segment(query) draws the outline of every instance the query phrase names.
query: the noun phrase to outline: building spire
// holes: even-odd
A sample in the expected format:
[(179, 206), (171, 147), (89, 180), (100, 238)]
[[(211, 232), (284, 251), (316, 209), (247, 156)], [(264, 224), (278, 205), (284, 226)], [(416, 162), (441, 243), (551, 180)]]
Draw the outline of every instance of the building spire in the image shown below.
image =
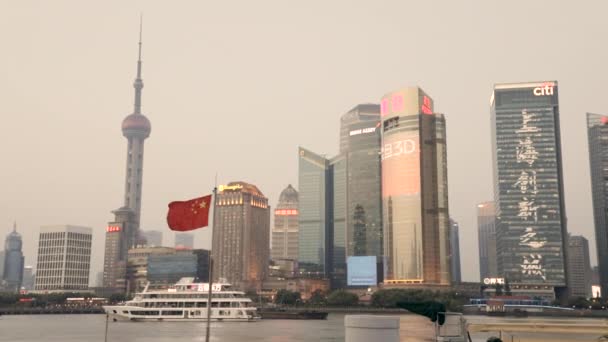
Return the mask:
[(16, 232), (17, 227), (16, 220), (14, 222), (13, 228), (13, 232)]
[(136, 114), (141, 114), (141, 98), (143, 85), (143, 81), (141, 78), (142, 60), (141, 62), (142, 39), (143, 15), (142, 13), (140, 16), (140, 27), (138, 49), (137, 73), (137, 75), (134, 84), (135, 91), (134, 112)]

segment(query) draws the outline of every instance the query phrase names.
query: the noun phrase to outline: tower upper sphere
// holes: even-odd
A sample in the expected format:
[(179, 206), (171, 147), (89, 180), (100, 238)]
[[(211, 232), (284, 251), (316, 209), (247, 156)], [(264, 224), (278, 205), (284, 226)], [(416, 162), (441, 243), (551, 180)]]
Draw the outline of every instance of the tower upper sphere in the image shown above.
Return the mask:
[(134, 113), (129, 115), (123, 120), (122, 125), (122, 131), (124, 136), (128, 138), (129, 137), (140, 136), (138, 137), (146, 138), (150, 135), (151, 129), (151, 125), (149, 120), (143, 115), (138, 113)]

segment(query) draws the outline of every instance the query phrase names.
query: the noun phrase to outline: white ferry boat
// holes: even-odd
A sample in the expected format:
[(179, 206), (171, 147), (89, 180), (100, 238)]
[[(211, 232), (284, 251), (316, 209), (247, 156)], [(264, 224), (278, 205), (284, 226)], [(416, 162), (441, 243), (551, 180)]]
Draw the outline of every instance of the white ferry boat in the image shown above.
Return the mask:
[[(142, 321), (203, 321), (207, 319), (207, 307), (209, 284), (205, 283), (195, 283), (193, 278), (182, 278), (178, 283), (168, 289), (160, 290), (148, 290), (149, 283), (141, 293), (137, 293), (132, 300), (128, 301), (123, 304), (103, 307), (106, 313), (115, 321), (119, 320)], [(211, 321), (254, 321), (260, 318), (250, 298), (245, 297), (244, 292), (231, 290), (231, 284), (221, 283), (212, 283)]]

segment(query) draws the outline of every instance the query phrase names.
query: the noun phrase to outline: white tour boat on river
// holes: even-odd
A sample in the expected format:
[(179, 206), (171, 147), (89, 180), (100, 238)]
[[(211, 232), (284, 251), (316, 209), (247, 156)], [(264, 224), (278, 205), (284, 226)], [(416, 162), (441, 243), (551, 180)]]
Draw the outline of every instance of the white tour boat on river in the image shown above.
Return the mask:
[[(209, 284), (205, 283), (195, 283), (193, 278), (183, 278), (170, 289), (158, 290), (148, 290), (148, 285), (141, 293), (137, 293), (133, 299), (122, 304), (116, 305), (103, 306), (106, 313), (114, 320), (147, 321), (203, 321), (207, 319), (207, 308)], [(232, 290), (231, 284), (221, 283), (212, 283), (211, 321), (254, 321), (258, 319), (257, 309), (249, 298), (245, 297), (244, 292)]]

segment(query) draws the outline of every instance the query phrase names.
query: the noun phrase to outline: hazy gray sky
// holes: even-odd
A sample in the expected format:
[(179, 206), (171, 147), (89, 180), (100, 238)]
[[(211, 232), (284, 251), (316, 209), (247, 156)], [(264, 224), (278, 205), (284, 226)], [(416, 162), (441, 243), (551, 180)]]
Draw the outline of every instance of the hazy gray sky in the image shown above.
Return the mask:
[[(24, 1), (0, 2), (0, 117), (2, 121), (0, 136), (0, 236), (3, 241), (15, 218), (23, 237), (27, 265), (34, 265), (40, 225), (70, 223), (95, 228), (93, 275), (102, 268), (105, 224), (114, 218), (110, 211), (122, 206), (127, 142), (119, 130), (122, 119), (132, 111), (140, 11), (144, 13), (143, 80), (143, 111), (152, 122), (152, 133), (145, 146), (142, 216), (142, 228), (168, 231), (165, 221), (167, 202), (210, 193), (217, 172), (221, 183), (240, 179), (258, 185), (275, 206), (280, 192), (288, 183), (297, 185), (297, 145), (332, 155), (338, 151), (339, 117), (358, 103), (376, 102), (386, 93), (408, 85), (419, 85), (435, 99), (435, 109), (447, 115), (450, 213), (460, 224), (463, 279), (478, 280), (476, 204), (492, 198), (489, 100), (493, 83), (544, 80), (559, 80), (566, 197), (569, 231), (589, 238), (595, 263), (585, 112), (608, 113), (606, 64), (608, 60), (608, 3), (604, 1), (247, 1)], [(198, 230), (196, 240), (198, 247), (208, 247), (209, 230)], [(173, 243), (173, 235), (165, 234), (165, 243)]]

